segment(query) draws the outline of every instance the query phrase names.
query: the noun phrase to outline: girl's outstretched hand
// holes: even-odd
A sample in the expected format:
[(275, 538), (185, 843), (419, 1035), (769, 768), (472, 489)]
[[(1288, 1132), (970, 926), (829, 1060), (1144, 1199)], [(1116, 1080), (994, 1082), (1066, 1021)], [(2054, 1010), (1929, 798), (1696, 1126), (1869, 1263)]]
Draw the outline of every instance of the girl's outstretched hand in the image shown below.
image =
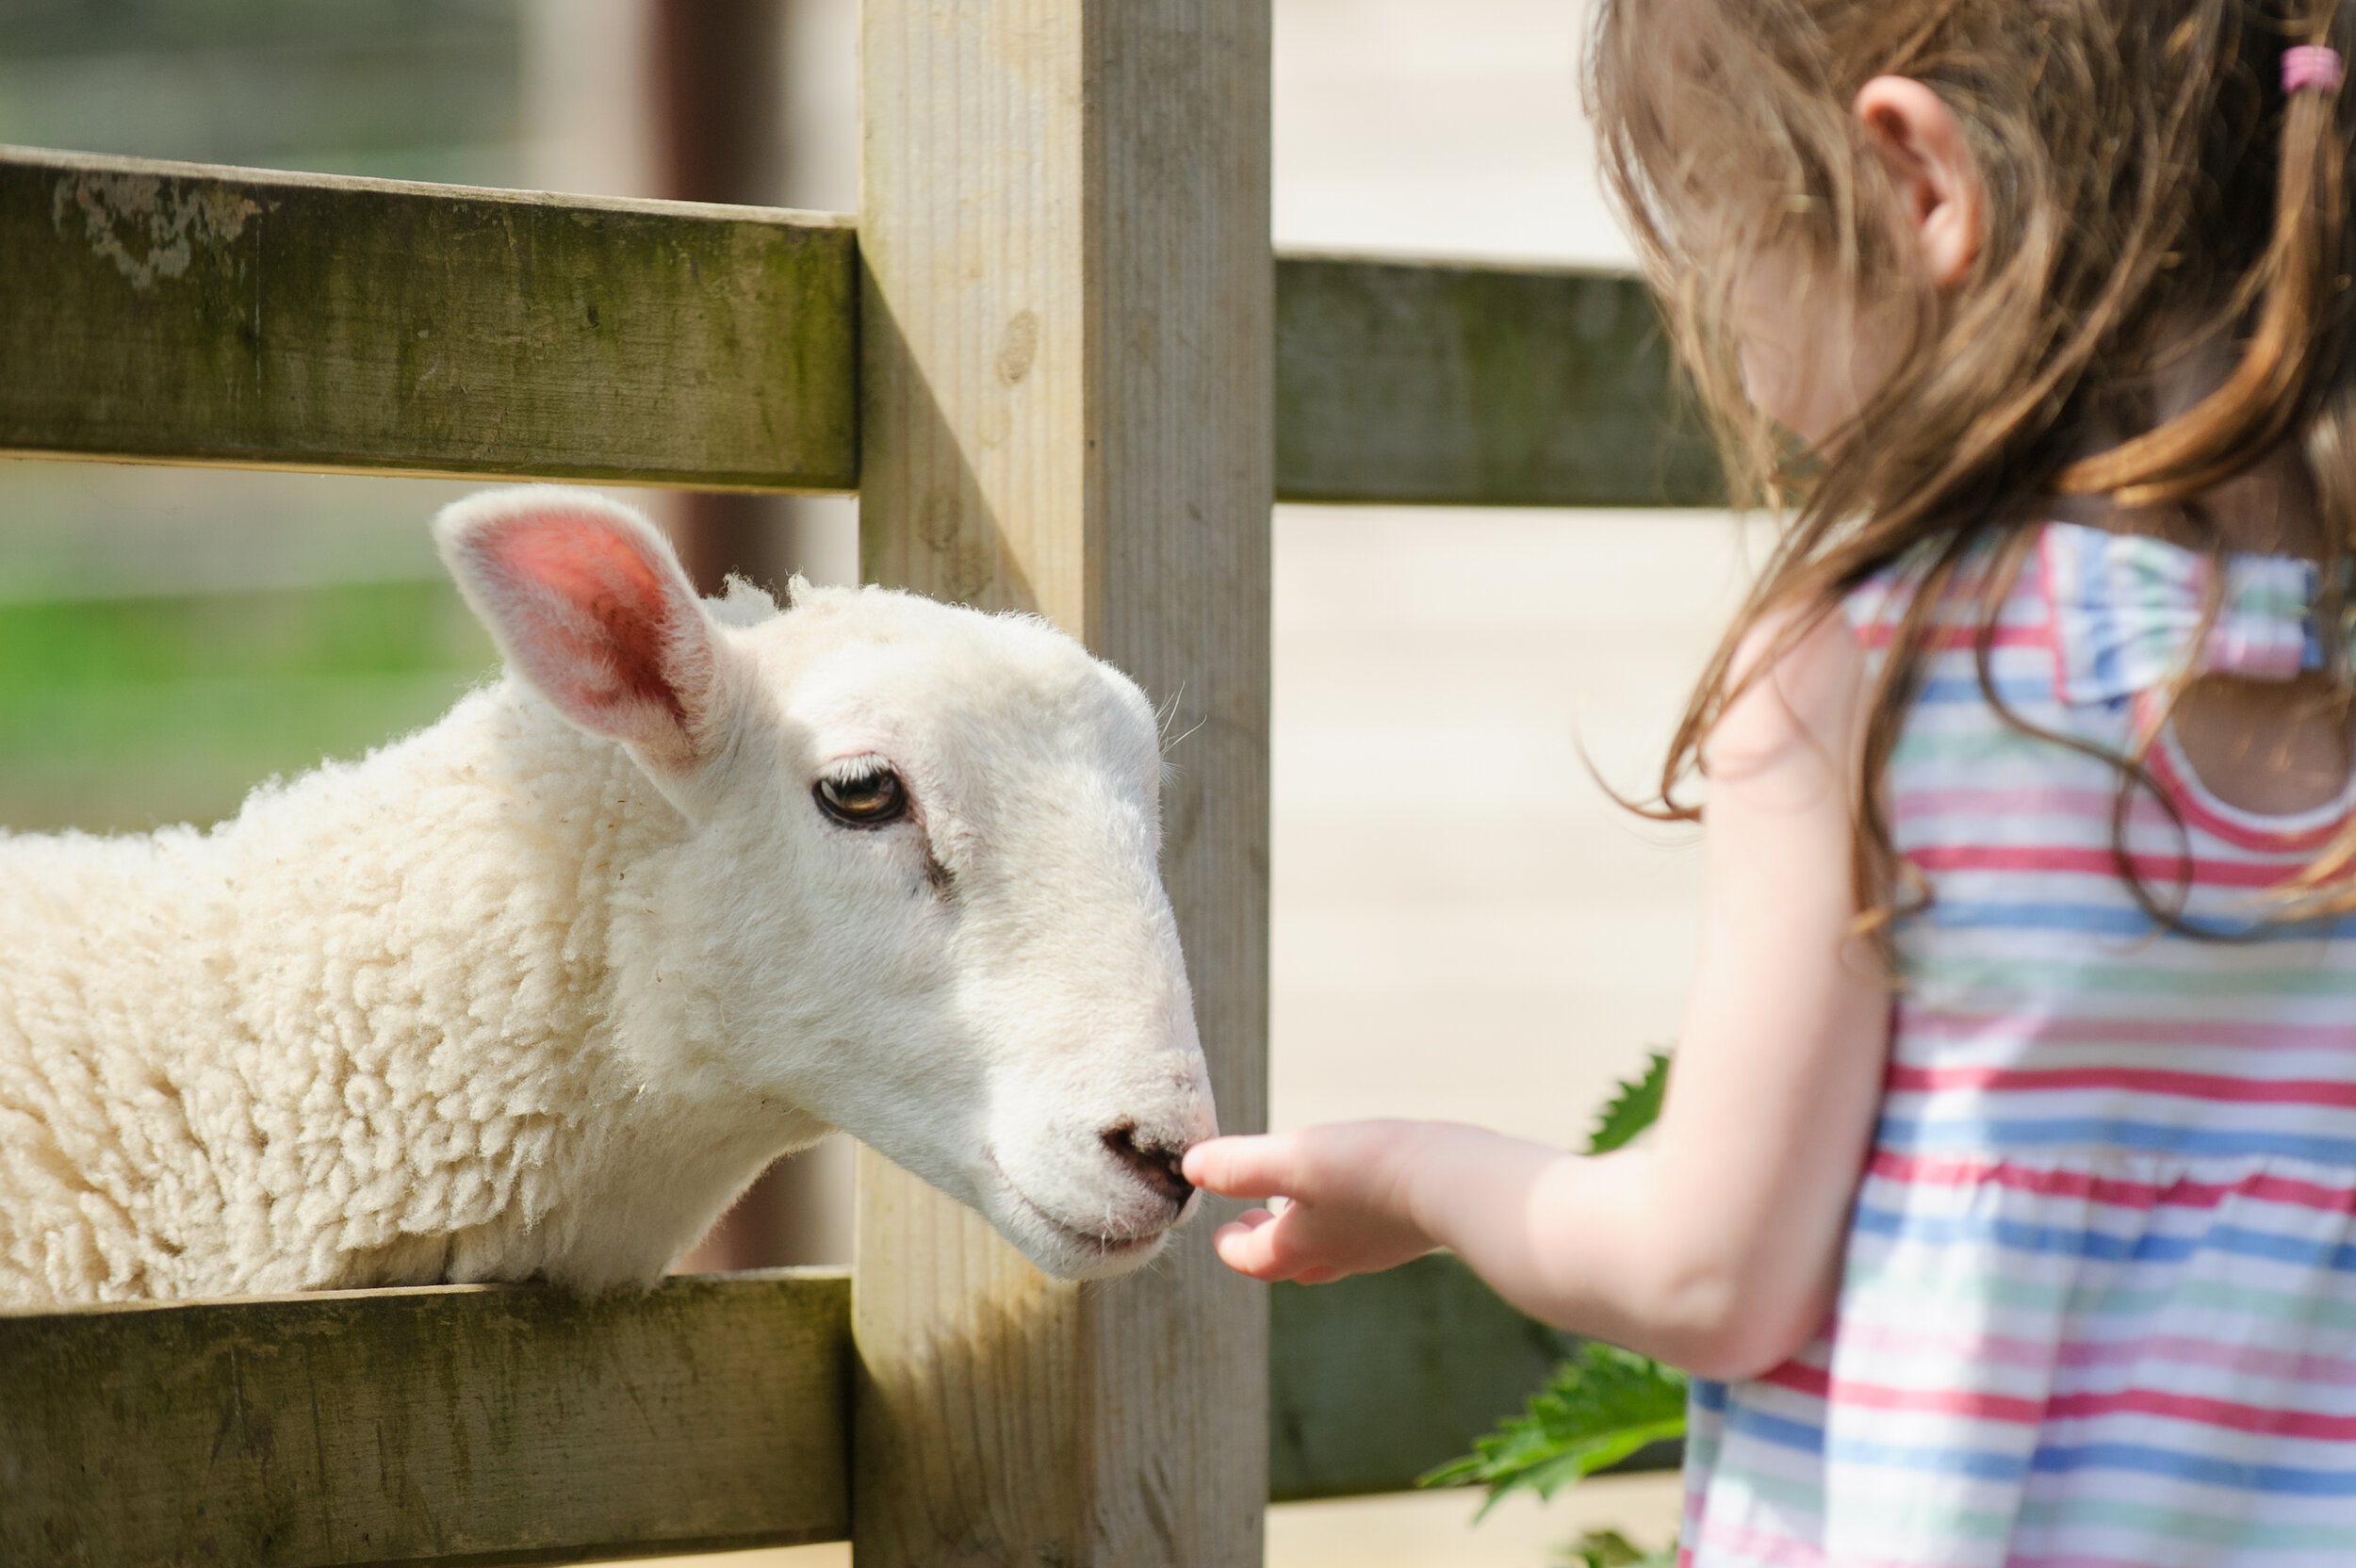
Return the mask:
[(1214, 1247), (1228, 1266), (1259, 1280), (1316, 1282), (1391, 1266), (1445, 1245), (1515, 1307), (1558, 1326), (1640, 1350), (1712, 1379), (1751, 1378), (1789, 1358), (1822, 1327), (1836, 1292), (1851, 1205), (1880, 1106), (1893, 994), (1887, 963), (1859, 932), (1851, 870), (1857, 823), (1856, 790), (1873, 672), (1839, 614), (1809, 622), (1786, 647), (1789, 616), (1760, 621), (1737, 662), (1733, 699), (1710, 737), (1701, 952), (1666, 1102), (1647, 1143), (1591, 1157), (1461, 1124), (1377, 1120), (1208, 1141), (1187, 1152), (1183, 1173), (1199, 1187), (1234, 1198), (1287, 1200), (1219, 1229)]
[(1228, 1266), (1257, 1280), (1321, 1283), (1351, 1274), (1388, 1269), (1438, 1246), (1413, 1215), (1409, 1176), (1432, 1143), (1452, 1130), (1439, 1124), (1401, 1121), (1365, 1121), (1322, 1126), (1276, 1135), (1221, 1137), (1197, 1145), (1185, 1155), (1184, 1173), (1196, 1186), (1229, 1197), (1285, 1200), (1281, 1213), (1256, 1207), (1215, 1232), (1214, 1248)]

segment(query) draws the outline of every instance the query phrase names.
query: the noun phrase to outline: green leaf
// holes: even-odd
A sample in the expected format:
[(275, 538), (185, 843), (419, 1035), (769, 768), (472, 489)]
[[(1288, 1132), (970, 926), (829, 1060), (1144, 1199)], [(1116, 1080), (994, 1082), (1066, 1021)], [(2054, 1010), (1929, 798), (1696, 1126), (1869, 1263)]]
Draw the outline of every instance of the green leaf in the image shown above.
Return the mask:
[(1603, 1529), (1586, 1532), (1566, 1546), (1557, 1549), (1556, 1561), (1563, 1568), (1673, 1568), (1676, 1549), (1646, 1553), (1616, 1530)]
[(1513, 1491), (1533, 1491), (1543, 1499), (1587, 1475), (1612, 1465), (1650, 1443), (1680, 1436), (1684, 1431), (1687, 1381), (1684, 1373), (1619, 1348), (1590, 1342), (1558, 1366), (1546, 1384), (1529, 1399), (1524, 1414), (1505, 1420), (1496, 1430), (1476, 1440), (1475, 1451), (1420, 1477), (1419, 1485), (1483, 1485), (1489, 1490), (1481, 1514)]
[(1619, 1082), (1616, 1095), (1605, 1104), (1588, 1139), (1586, 1152), (1595, 1156), (1621, 1148), (1653, 1124), (1659, 1114), (1667, 1084), (1669, 1058), (1664, 1051), (1651, 1051), (1644, 1072), (1635, 1080)]

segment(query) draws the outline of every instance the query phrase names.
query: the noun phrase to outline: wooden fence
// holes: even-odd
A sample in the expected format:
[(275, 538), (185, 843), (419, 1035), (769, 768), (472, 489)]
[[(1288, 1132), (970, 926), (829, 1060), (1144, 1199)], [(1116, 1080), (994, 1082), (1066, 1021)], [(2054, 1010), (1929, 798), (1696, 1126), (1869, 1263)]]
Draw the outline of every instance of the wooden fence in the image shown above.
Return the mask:
[[(1589, 272), (1269, 256), (1267, 0), (868, 0), (861, 16), (866, 210), (857, 219), (737, 207), (596, 200), (157, 164), (26, 150), (0, 151), (0, 452), (57, 457), (861, 494), (865, 575), (987, 606), (1044, 612), (1179, 706), (1194, 740), (1170, 802), (1167, 867), (1224, 1126), (1260, 1126), (1265, 1100), (1268, 503), (1273, 499), (1624, 506), (1709, 501), (1713, 473), (1699, 438), (1678, 420), (1653, 309), (1632, 280)], [(1403, 1488), (1533, 1387), (1560, 1346), (1444, 1258), (1317, 1291), (1251, 1286), (1210, 1258), (1204, 1221), (1145, 1276), (1080, 1288), (1047, 1282), (969, 1213), (863, 1153), (855, 1269), (673, 1280), (645, 1298), (579, 1300), (524, 1288), (446, 1287), (0, 1317), (0, 1562), (519, 1563), (851, 1538), (861, 1564), (1256, 1564), (1267, 1500)]]
[[(437, 1286), (0, 1318), (0, 1561), (15, 1564), (530, 1562), (838, 1540), (849, 1535), (854, 1362), (847, 1271), (779, 1270), (668, 1280), (648, 1296), (585, 1300), (522, 1287)], [(1511, 1311), (1453, 1261), (1433, 1257), (1385, 1276), (1274, 1291), (1268, 1435), (1269, 1500), (1396, 1491), (1448, 1458), (1538, 1385), (1562, 1348), (1558, 1335)]]
[[(576, 197), (169, 164), (27, 149), (0, 149), (0, 454), (324, 471), (482, 476), (768, 491), (859, 489), (859, 245), (853, 219), (794, 211)], [(1576, 270), (1279, 255), (1274, 262), (1274, 490), (1280, 500), (1577, 507), (1712, 504), (1720, 482), (1703, 437), (1677, 418), (1663, 341), (1649, 296), (1631, 277)]]

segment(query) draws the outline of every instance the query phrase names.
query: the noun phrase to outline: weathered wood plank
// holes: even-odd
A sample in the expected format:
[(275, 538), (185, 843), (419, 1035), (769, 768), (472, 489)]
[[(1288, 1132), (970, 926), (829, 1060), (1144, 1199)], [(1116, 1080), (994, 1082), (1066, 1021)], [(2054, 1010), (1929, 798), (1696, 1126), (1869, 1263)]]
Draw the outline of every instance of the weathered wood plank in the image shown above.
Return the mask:
[[(848, 1277), (840, 1271), (775, 1271), (669, 1281), (648, 1297), (584, 1299), (534, 1290), (461, 1286), (0, 1317), (0, 1562), (118, 1568), (204, 1560), (311, 1568), (401, 1560), (461, 1563), (550, 1561), (843, 1538), (848, 1534)], [(1522, 1404), (1566, 1342), (1500, 1301), (1453, 1258), (1432, 1257), (1380, 1276), (1272, 1291), (1268, 1429), (1270, 1500), (1399, 1491)]]
[(1304, 257), (1279, 260), (1276, 302), (1276, 492), (1286, 500), (1549, 506), (1712, 505), (1724, 496), (1723, 476), (1697, 424), (1683, 409), (1655, 305), (1637, 279), (1596, 271)]
[[(844, 490), (856, 483), (857, 304), (851, 220), (762, 209), (553, 196), (0, 149), (0, 349), (12, 371), (0, 385), (0, 452), (234, 466), (553, 478), (732, 489)], [(1721, 492), (1706, 442), (1680, 411), (1654, 308), (1633, 279), (1591, 271), (1300, 256), (1278, 261), (1275, 285), (1276, 493), (1294, 500), (1532, 505), (1705, 504)], [(994, 364), (1007, 323), (993, 337), (973, 347)]]
[(0, 1562), (119, 1568), (205, 1562), (282, 1568), (425, 1560), (440, 1563), (539, 1562), (838, 1539), (847, 1533), (848, 1279), (817, 1271), (672, 1280), (648, 1295), (585, 1299), (532, 1288), (443, 1287), (0, 1317)]
[(842, 490), (856, 483), (856, 240), (846, 219), (775, 210), (603, 200), (224, 169), (5, 148), (0, 155), (0, 452), (251, 466), (509, 475), (717, 488)]
[[(1258, 1127), (1265, 1102), (1269, 508), (1272, 499), (1268, 0), (867, 0), (863, 7), (863, 555), (868, 577), (959, 599), (1045, 613), (1175, 707), (1164, 860), (1223, 1126)], [(853, 1492), (861, 1568), (995, 1562), (1229, 1568), (1260, 1560), (1265, 1479), (1265, 1293), (1217, 1265), (1199, 1223), (1144, 1274), (1082, 1289), (1047, 1281), (966, 1213), (869, 1155), (863, 1158), (854, 1315), (863, 1366)]]

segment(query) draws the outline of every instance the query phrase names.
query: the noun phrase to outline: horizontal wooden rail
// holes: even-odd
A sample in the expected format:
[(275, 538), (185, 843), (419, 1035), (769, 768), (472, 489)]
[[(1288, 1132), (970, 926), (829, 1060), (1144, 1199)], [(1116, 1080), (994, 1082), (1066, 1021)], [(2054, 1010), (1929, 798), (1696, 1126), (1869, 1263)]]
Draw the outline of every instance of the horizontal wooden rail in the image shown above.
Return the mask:
[[(0, 149), (0, 453), (252, 466), (526, 477), (720, 489), (842, 490), (857, 486), (858, 260), (850, 219), (761, 209), (564, 197)], [(1721, 492), (1705, 443), (1679, 413), (1663, 337), (1644, 289), (1625, 275), (1561, 270), (1288, 256), (1276, 262), (1276, 492), (1295, 500), (1564, 506), (1707, 504)]]
[(511, 476), (722, 488), (842, 490), (856, 485), (856, 242), (847, 220), (818, 214), (543, 195), (0, 149), (0, 452), (227, 466)]
[[(581, 1299), (538, 1289), (459, 1286), (0, 1317), (0, 1563), (75, 1563), (97, 1568), (205, 1560), (285, 1568), (398, 1562), (540, 1562), (839, 1539), (847, 1535), (848, 1275), (789, 1270), (668, 1281), (649, 1295)], [(1274, 1500), (1401, 1490), (1511, 1411), (1541, 1381), (1563, 1342), (1506, 1306), (1452, 1259), (1432, 1257), (1381, 1276), (1272, 1292), (1270, 1487)]]
[(1642, 283), (1625, 275), (1587, 270), (1300, 257), (1280, 259), (1276, 301), (1277, 494), (1291, 500), (1519, 506), (1717, 505), (1725, 493), (1722, 472), (1680, 393), (1658, 312)]
[(848, 1276), (832, 1273), (676, 1279), (648, 1295), (581, 1299), (543, 1290), (460, 1286), (0, 1317), (0, 1562), (115, 1568), (205, 1562), (271, 1568), (332, 1564), (535, 1562), (842, 1539), (850, 1526), (844, 1461), (850, 1357)]

